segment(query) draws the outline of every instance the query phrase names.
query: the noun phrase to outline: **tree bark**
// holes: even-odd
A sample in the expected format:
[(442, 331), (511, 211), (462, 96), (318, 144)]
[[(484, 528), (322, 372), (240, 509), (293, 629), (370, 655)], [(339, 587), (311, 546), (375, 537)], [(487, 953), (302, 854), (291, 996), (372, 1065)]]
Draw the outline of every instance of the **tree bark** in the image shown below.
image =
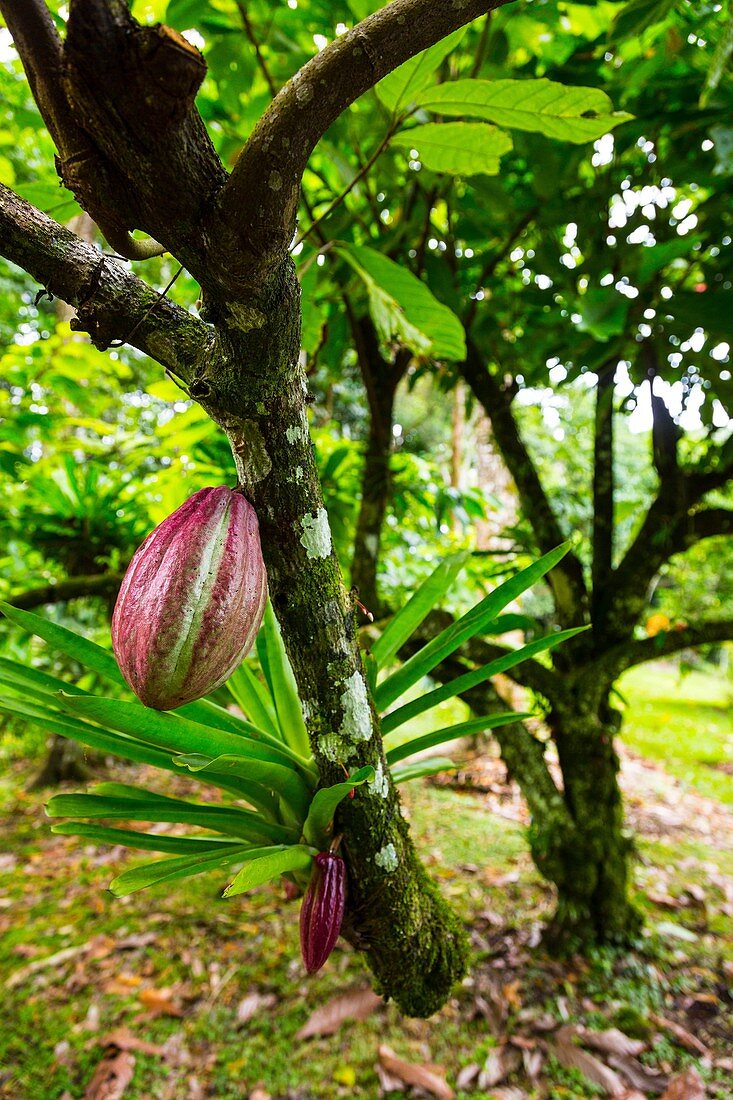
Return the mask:
[(66, 782), (73, 783), (86, 782), (89, 778), (90, 774), (84, 763), (84, 748), (76, 742), (57, 734), (53, 736), (41, 769), (28, 786), (29, 791), (58, 786)]

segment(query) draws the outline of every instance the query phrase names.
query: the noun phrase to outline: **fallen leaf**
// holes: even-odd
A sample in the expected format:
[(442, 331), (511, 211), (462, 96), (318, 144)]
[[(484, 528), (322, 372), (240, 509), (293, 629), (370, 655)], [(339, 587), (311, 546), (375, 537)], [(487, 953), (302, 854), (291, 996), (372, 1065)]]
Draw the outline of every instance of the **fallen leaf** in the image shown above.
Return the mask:
[(635, 1056), (645, 1050), (647, 1044), (642, 1040), (632, 1039), (616, 1028), (612, 1028), (601, 1031), (593, 1031), (583, 1028), (579, 1030), (579, 1035), (584, 1045), (598, 1051), (606, 1053)]
[(479, 1075), (478, 1084), (479, 1089), (483, 1091), (489, 1091), (496, 1085), (500, 1084), (508, 1075), (518, 1069), (522, 1062), (522, 1054), (520, 1050), (512, 1046), (500, 1046), (491, 1050)]
[(690, 1067), (671, 1081), (666, 1091), (663, 1095), (662, 1100), (705, 1100), (706, 1092), (703, 1082), (698, 1072), (694, 1067)]
[(520, 995), (521, 983), (518, 979), (506, 984), (502, 988), (502, 994), (506, 1002), (512, 1007), (516, 1009), (521, 1009), (522, 1005), (522, 1000)]
[(524, 1049), (522, 1052), (522, 1058), (525, 1074), (531, 1082), (540, 1075), (544, 1062), (544, 1053), (539, 1050), (530, 1050)]
[(236, 1024), (241, 1027), (248, 1022), (261, 1011), (271, 1009), (276, 1003), (278, 998), (273, 994), (262, 994), (254, 990), (242, 999), (237, 1008), (236, 1015)]
[(147, 988), (140, 991), (139, 1000), (151, 1016), (158, 1016), (163, 1015), (167, 1016), (180, 1017), (184, 1016), (183, 1010), (178, 1006), (174, 1004), (171, 998), (172, 991), (168, 989)]
[(646, 1093), (660, 1094), (664, 1092), (669, 1083), (669, 1076), (645, 1066), (635, 1058), (627, 1055), (611, 1054), (608, 1060), (610, 1065), (621, 1073), (631, 1086)]
[(463, 1067), (459, 1072), (456, 1079), (456, 1086), (459, 1091), (467, 1089), (475, 1082), (480, 1072), (481, 1067), (477, 1063), (473, 1063)]
[(318, 1035), (322, 1036), (334, 1034), (346, 1019), (364, 1020), (383, 1004), (382, 998), (375, 994), (371, 988), (366, 987), (349, 991), (334, 998), (313, 1012), (309, 1019), (296, 1035), (298, 1041)]
[(135, 1063), (135, 1057), (128, 1051), (120, 1051), (110, 1057), (105, 1057), (97, 1066), (84, 1094), (84, 1100), (120, 1100), (133, 1078)]
[(80, 945), (65, 948), (49, 956), (35, 960), (11, 974), (5, 984), (7, 989), (12, 989), (24, 982), (27, 978), (44, 969), (59, 966), (76, 957), (87, 952), (90, 945), (86, 942)]
[(669, 1020), (657, 1014), (649, 1013), (649, 1020), (657, 1027), (668, 1032), (675, 1037), (681, 1046), (694, 1053), (704, 1056), (709, 1056), (709, 1051), (705, 1044), (693, 1034), (675, 1021)]
[(137, 1037), (127, 1028), (119, 1027), (110, 1032), (101, 1039), (99, 1045), (106, 1047), (114, 1047), (122, 1051), (137, 1051), (157, 1056), (164, 1056), (164, 1050), (162, 1046), (151, 1043)]
[(253, 1091), (248, 1094), (248, 1100), (271, 1100), (271, 1094), (258, 1085)]
[(548, 1044), (548, 1048), (563, 1066), (576, 1069), (594, 1083), (600, 1086), (612, 1097), (620, 1097), (626, 1090), (624, 1083), (616, 1073), (594, 1056), (581, 1049), (571, 1040), (579, 1034), (576, 1028), (564, 1026), (557, 1032), (554, 1044)]
[(455, 1094), (444, 1078), (433, 1070), (415, 1063), (408, 1063), (397, 1057), (395, 1053), (386, 1045), (380, 1045), (378, 1055), (380, 1064), (390, 1077), (396, 1077), (406, 1084), (419, 1088), (430, 1093), (439, 1100), (454, 1100)]

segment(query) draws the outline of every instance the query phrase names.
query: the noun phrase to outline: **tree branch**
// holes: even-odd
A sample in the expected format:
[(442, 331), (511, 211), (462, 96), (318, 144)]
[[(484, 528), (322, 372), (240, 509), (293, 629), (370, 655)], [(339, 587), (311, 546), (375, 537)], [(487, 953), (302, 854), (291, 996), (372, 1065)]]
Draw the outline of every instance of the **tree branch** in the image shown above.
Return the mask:
[(0, 184), (0, 253), (26, 271), (50, 293), (77, 308), (78, 317), (72, 320), (72, 327), (89, 332), (94, 345), (103, 349), (116, 340), (127, 342), (147, 354), (183, 380), (190, 379), (215, 353), (217, 343), (208, 326), (158, 294), (116, 260), (102, 254)]
[(610, 671), (614, 680), (627, 669), (650, 660), (672, 655), (686, 649), (733, 640), (733, 619), (704, 621), (681, 629), (658, 634), (654, 637), (632, 641), (613, 648), (602, 658), (602, 667)]
[[(565, 537), (514, 419), (508, 394), (487, 367), (477, 347), (469, 335), (467, 339), (467, 357), (459, 367), (461, 374), (490, 419), (496, 443), (517, 487), (524, 511), (542, 553), (547, 553), (561, 543)], [(587, 594), (581, 562), (571, 551), (548, 576), (555, 600), (559, 620), (564, 627), (583, 625)]]
[(437, 4), (430, 0), (395, 0), (339, 37), (312, 59), (284, 86), (256, 126), (218, 200), (213, 220), (244, 247), (253, 265), (258, 265), (260, 277), (273, 271), (283, 259), (294, 234), (301, 180), (311, 153), (328, 128), (351, 103), (405, 61), (481, 15), (496, 8), (508, 0), (465, 0), (461, 3)]
[(36, 607), (87, 597), (109, 597), (117, 594), (124, 574), (108, 573), (90, 576), (74, 577), (55, 584), (50, 584), (27, 590), (9, 599), (11, 605), (20, 609), (29, 610)]

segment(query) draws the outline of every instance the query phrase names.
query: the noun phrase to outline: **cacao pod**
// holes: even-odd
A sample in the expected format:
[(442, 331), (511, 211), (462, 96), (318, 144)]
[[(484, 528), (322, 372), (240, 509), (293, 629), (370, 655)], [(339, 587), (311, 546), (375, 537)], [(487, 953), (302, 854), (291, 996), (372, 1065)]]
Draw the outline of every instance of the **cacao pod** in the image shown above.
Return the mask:
[(344, 914), (346, 886), (346, 869), (343, 859), (334, 852), (320, 852), (315, 858), (315, 865), (312, 877), (302, 903), (300, 915), (300, 933), (301, 951), (306, 970), (310, 974), (317, 972), (327, 960), (338, 938)]
[(135, 553), (122, 583), (112, 619), (113, 649), (125, 680), (144, 704), (166, 711), (205, 696), (223, 683), (235, 669), (252, 646), (261, 622), (267, 597), (267, 579), (260, 546), (258, 522), (254, 509), (241, 493), (224, 486), (199, 490), (152, 532)]

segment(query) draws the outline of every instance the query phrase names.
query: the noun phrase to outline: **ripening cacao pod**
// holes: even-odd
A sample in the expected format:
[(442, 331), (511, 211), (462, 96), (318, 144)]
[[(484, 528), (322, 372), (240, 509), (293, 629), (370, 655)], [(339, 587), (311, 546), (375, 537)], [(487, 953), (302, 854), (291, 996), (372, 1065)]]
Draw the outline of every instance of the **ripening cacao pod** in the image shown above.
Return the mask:
[(258, 522), (254, 509), (241, 493), (223, 486), (199, 490), (156, 528), (136, 551), (121, 585), (112, 620), (112, 637), (114, 652), (125, 680), (143, 703), (160, 710), (168, 710), (205, 696), (224, 682), (251, 648), (261, 622), (267, 597), (267, 579), (260, 546)]
[(346, 869), (343, 859), (333, 851), (319, 853), (315, 858), (315, 866), (311, 880), (303, 900), (300, 915), (300, 937), (302, 957), (308, 974), (315, 973), (324, 965), (338, 938), (344, 914), (346, 886)]

